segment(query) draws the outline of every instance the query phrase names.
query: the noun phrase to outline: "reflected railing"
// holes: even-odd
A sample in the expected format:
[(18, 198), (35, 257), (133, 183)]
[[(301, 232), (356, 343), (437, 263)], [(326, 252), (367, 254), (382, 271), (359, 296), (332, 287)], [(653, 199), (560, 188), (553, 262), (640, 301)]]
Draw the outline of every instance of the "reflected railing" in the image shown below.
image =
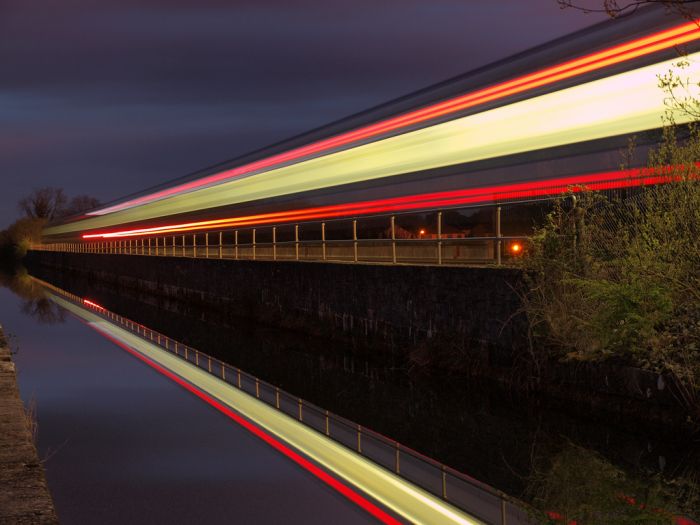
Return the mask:
[(394, 440), (342, 417), (291, 394), (240, 369), (107, 309), (96, 303), (82, 298), (48, 283), (37, 279), (42, 284), (54, 292), (130, 332), (152, 343), (293, 418), (419, 487), (487, 523), (505, 525), (530, 523), (527, 504), (471, 477), (405, 446)]
[[(138, 236), (97, 239), (85, 239), (79, 242), (55, 242), (32, 245), (33, 250), (83, 253), (247, 260), (296, 261), (325, 261), (329, 262), (431, 265), (501, 264), (509, 259), (520, 255), (527, 240), (526, 232), (531, 231), (533, 222), (516, 218), (521, 222), (514, 227), (504, 220), (508, 215), (501, 206), (487, 208), (425, 212), (420, 214), (391, 215), (351, 219), (335, 219), (326, 221), (271, 225), (222, 230), (179, 232), (166, 235), (153, 234)], [(528, 206), (541, 208), (542, 203), (521, 204), (518, 211)], [(482, 212), (480, 222), (472, 218)]]

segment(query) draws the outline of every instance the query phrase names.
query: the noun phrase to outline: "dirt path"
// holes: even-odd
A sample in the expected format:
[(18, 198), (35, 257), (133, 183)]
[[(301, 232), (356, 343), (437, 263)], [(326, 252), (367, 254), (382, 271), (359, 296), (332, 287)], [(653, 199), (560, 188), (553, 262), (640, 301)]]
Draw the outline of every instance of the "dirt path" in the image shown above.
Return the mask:
[(0, 326), (0, 525), (57, 524), (58, 522), (45, 479), (44, 472), (32, 439), (31, 425), (18, 391), (14, 364), (11, 359), (10, 351)]

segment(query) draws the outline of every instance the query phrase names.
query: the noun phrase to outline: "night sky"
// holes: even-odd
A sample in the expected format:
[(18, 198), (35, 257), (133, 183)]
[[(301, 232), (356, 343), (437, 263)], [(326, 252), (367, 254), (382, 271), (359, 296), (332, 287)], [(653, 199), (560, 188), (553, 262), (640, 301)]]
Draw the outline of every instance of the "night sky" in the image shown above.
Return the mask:
[(105, 202), (228, 159), (443, 80), (597, 22), (605, 17), (560, 9), (554, 0), (197, 0), (0, 0), (0, 229), (18, 216), (16, 201), (37, 186), (62, 186), (69, 195), (88, 193)]

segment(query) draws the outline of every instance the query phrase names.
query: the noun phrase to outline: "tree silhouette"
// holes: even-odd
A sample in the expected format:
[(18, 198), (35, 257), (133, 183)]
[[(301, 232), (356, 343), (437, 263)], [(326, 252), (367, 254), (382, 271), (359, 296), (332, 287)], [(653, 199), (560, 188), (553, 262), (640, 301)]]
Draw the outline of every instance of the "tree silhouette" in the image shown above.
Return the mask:
[(64, 211), (67, 199), (62, 189), (50, 187), (44, 187), (33, 190), (31, 194), (21, 199), (18, 204), (21, 211), (28, 218), (52, 220), (60, 216)]
[(59, 216), (69, 216), (76, 215), (95, 208), (100, 205), (100, 201), (93, 197), (86, 195), (79, 195), (72, 198), (69, 203)]

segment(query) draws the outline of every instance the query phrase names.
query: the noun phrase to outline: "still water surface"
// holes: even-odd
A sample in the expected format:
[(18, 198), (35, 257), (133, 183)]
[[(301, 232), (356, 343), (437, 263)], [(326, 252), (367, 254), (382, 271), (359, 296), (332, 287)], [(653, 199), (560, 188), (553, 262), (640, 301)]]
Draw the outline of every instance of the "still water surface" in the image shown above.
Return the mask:
[(216, 411), (125, 352), (70, 315), (54, 309), (52, 323), (39, 322), (40, 317), (28, 315), (25, 302), (5, 288), (0, 288), (0, 319), (14, 349), (21, 394), (26, 403), (35, 404), (38, 424), (38, 448), (40, 457), (44, 459), (48, 483), (62, 524), (245, 523), (326, 523), (351, 524), (372, 522), (366, 513)]
[[(700, 445), (696, 439), (605, 418), (593, 418), (553, 408), (541, 400), (518, 398), (499, 389), (461, 379), (428, 376), (400, 357), (371, 355), (294, 333), (227, 319), (218, 312), (59, 275), (41, 275), (43, 279), (244, 370), (291, 393), (385, 435), (531, 504), (544, 513), (579, 517), (577, 523), (679, 523), (680, 516), (700, 521)], [(357, 523), (367, 517), (269, 451), (229, 423), (74, 320), (61, 321), (60, 311), (35, 296), (25, 277), (7, 281), (22, 300), (3, 290), (0, 317), (9, 332), (18, 334), (20, 379), (23, 397), (36, 397), (39, 417), (39, 447), (47, 455), (70, 436), (71, 449), (64, 445), (47, 462), (49, 481), (57, 502), (79, 514), (88, 500), (111, 502), (92, 505), (160, 519), (190, 522), (203, 507), (211, 511), (221, 499), (232, 503), (226, 517), (242, 511), (267, 523), (276, 519), (268, 513), (273, 503), (287, 520), (309, 523), (333, 513), (335, 521)]]

